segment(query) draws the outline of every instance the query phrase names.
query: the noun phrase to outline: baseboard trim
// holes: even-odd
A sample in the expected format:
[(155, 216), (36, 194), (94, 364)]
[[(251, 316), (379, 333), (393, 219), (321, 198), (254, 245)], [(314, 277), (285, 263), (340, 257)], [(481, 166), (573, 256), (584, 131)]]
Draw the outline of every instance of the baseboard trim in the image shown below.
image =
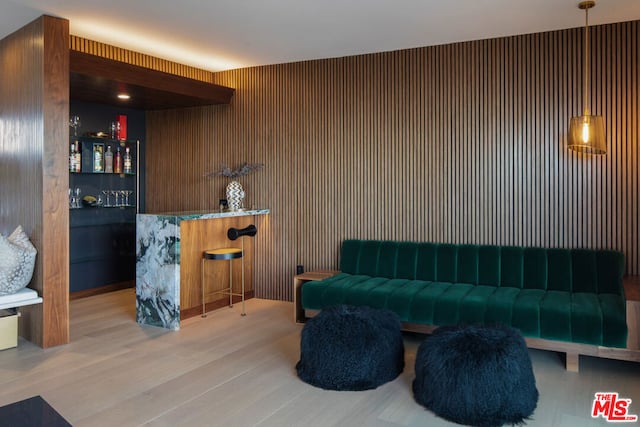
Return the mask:
[(129, 281), (125, 281), (94, 288), (69, 293), (69, 300), (75, 300), (88, 297), (102, 294), (116, 291), (131, 288), (135, 288), (135, 283), (134, 279)]
[[(214, 310), (224, 307), (228, 307), (229, 303), (228, 297), (224, 297), (215, 301), (206, 303), (205, 308), (207, 313)], [(197, 306), (186, 309), (180, 311), (180, 319), (183, 320), (193, 317), (202, 315), (202, 306)], [(245, 291), (245, 301), (254, 297), (254, 291)], [(242, 301), (240, 296), (233, 296), (233, 304), (238, 304)]]

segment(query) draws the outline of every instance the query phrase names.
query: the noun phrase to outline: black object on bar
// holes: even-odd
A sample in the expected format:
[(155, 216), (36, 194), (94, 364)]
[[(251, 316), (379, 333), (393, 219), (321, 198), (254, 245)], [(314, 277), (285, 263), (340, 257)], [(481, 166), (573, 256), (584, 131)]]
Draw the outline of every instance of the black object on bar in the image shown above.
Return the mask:
[(229, 239), (231, 240), (235, 240), (240, 237), (245, 236), (255, 236), (257, 232), (257, 227), (256, 229), (255, 225), (252, 224), (242, 229), (233, 228), (229, 228), (227, 234)]

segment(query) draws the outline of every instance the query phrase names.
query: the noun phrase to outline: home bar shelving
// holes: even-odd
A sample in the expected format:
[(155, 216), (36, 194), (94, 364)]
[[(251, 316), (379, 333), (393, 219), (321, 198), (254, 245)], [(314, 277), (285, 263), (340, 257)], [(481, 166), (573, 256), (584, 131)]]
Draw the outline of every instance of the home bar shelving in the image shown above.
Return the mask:
[[(70, 210), (69, 219), (70, 258), (69, 289), (76, 297), (107, 289), (132, 286), (135, 275), (135, 217), (138, 207), (139, 191), (138, 178), (139, 140), (119, 140), (89, 136), (70, 136), (70, 145), (79, 143), (81, 151), (81, 167), (79, 172), (69, 171)], [(101, 147), (103, 156), (109, 146), (114, 155), (119, 148), (122, 162), (127, 147), (131, 154), (132, 166), (130, 171), (116, 173), (104, 171), (104, 156), (102, 159), (101, 170), (97, 170), (94, 158), (94, 146)], [(89, 204), (83, 202), (84, 196), (93, 196), (97, 203)], [(81, 192), (75, 194), (76, 188)]]

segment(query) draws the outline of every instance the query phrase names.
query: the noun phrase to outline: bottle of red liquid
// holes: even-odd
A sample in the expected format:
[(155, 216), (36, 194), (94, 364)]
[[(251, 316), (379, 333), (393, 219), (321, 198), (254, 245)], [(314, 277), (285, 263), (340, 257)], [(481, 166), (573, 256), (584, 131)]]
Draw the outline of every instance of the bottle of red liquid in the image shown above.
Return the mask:
[(122, 156), (120, 151), (120, 147), (117, 147), (117, 150), (115, 155), (114, 158), (113, 172), (118, 174), (122, 173), (122, 163), (123, 161)]
[(77, 140), (75, 146), (75, 151), (74, 155), (75, 157), (75, 172), (79, 173), (81, 172), (82, 158), (82, 152), (81, 143)]

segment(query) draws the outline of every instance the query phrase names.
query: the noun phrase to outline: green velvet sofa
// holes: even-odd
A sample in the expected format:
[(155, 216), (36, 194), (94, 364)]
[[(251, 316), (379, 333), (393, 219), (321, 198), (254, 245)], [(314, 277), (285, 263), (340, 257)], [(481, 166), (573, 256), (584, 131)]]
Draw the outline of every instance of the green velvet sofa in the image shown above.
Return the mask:
[(597, 346), (625, 348), (627, 341), (626, 307), (623, 287), (624, 257), (621, 252), (601, 250), (445, 244), (386, 241), (346, 240), (342, 243), (339, 274), (323, 280), (303, 283), (301, 290), (301, 305), (304, 310), (319, 310), (335, 304), (363, 305), (389, 309), (397, 313), (405, 324), (421, 325), (484, 324), (506, 324), (517, 328), (527, 337)]

